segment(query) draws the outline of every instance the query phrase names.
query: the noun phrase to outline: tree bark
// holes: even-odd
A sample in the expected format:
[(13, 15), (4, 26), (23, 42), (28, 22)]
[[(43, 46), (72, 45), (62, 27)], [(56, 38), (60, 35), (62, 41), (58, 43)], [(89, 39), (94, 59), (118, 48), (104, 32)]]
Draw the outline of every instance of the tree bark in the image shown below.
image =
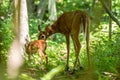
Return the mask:
[(51, 21), (57, 20), (57, 15), (56, 8), (56, 4), (55, 0), (49, 0), (48, 6), (49, 14), (50, 14), (49, 19)]
[(35, 9), (35, 7), (34, 0), (27, 0), (27, 5), (28, 9), (27, 9), (29, 14), (33, 14)]
[(27, 9), (26, 0), (14, 0), (14, 19), (13, 17), (14, 21), (13, 20), (14, 27), (13, 25), (14, 29), (15, 33), (14, 32), (15, 36), (15, 37), (13, 41), (9, 51), (8, 54), (7, 70), (8, 75), (11, 80), (15, 80), (13, 79), (17, 78), (18, 74), (19, 74), (19, 70), (23, 63), (23, 56), (24, 50), (24, 46), (26, 43), (26, 41), (29, 41), (29, 36), (28, 32), (29, 34), (28, 25), (28, 20)]
[(23, 46), (24, 48), (24, 44), (26, 44), (28, 40), (29, 43), (30, 39), (29, 34), (28, 19), (28, 15), (27, 8), (26, 0), (21, 0), (20, 13), (20, 33), (19, 38), (20, 36), (20, 42)]
[(39, 21), (38, 22), (39, 25), (41, 25), (42, 19), (43, 19), (46, 8), (47, 4), (47, 0), (41, 0), (38, 7), (37, 12), (37, 17)]
[[(111, 31), (112, 33), (112, 20), (110, 16), (109, 18), (109, 40), (111, 40), (112, 36)], [(111, 13), (112, 11), (112, 0), (109, 0), (109, 9)]]
[(99, 0), (106, 11), (113, 21), (115, 21), (118, 26), (120, 27), (120, 22), (118, 20), (112, 13), (107, 6), (103, 0)]

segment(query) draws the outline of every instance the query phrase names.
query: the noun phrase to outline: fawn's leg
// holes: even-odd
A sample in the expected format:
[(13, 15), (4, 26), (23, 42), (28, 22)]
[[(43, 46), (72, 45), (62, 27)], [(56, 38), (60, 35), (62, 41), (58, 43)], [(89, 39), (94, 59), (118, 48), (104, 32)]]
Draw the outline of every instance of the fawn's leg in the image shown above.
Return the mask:
[(41, 60), (40, 59), (41, 63), (42, 63), (45, 56), (42, 50), (38, 49), (38, 52), (40, 56)]
[(30, 62), (30, 57), (31, 53), (28, 53), (28, 59)]
[(48, 57), (46, 53), (47, 52), (44, 52), (46, 61), (46, 67), (48, 64)]

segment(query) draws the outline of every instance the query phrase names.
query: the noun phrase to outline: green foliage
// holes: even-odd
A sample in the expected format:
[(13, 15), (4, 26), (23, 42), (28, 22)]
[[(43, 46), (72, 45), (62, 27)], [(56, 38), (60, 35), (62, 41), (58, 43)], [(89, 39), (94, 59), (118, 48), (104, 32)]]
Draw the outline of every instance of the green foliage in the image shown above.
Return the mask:
[(119, 50), (117, 46), (116, 48), (116, 45), (120, 45), (120, 44), (116, 43), (116, 41), (110, 41), (106, 40), (107, 38), (106, 39), (103, 35), (100, 39), (101, 40), (99, 40), (94, 43), (91, 44), (95, 46), (93, 46), (94, 52), (93, 51), (94, 55), (93, 53), (94, 57), (94, 60), (95, 64), (100, 70), (101, 71), (106, 71), (104, 70), (109, 71), (113, 71), (114, 73), (114, 70), (116, 67), (119, 60), (120, 55), (119, 54), (118, 50)]
[(120, 18), (120, 11), (119, 13), (120, 8), (119, 3), (120, 5), (120, 0), (114, 0), (116, 1), (112, 1), (113, 9), (113, 11), (114, 15)]
[(65, 69), (63, 65), (61, 65), (53, 69), (43, 77), (42, 76), (41, 80), (50, 80), (57, 74)]
[[(90, 48), (90, 54), (92, 62), (92, 68), (90, 68), (90, 71), (88, 70), (89, 66), (87, 66), (87, 57), (86, 50), (85, 39), (81, 38), (80, 39), (82, 46), (82, 47), (79, 58), (85, 69), (86, 70), (82, 71), (78, 69), (74, 75), (65, 75), (67, 74), (64, 70), (60, 72), (56, 73), (56, 74), (53, 78), (52, 74), (53, 79), (58, 80), (62, 80), (60, 79), (67, 80), (88, 80), (87, 77), (93, 76), (91, 80), (110, 80), (113, 78), (108, 76), (111, 76), (109, 75), (105, 75), (102, 73), (107, 72), (117, 74), (119, 73), (117, 67), (119, 67), (120, 59), (120, 53), (119, 49), (120, 45), (120, 30), (115, 23), (112, 22), (112, 27), (113, 25), (112, 32), (112, 40), (108, 40), (108, 21), (109, 17), (108, 16), (99, 2), (100, 1), (96, 1), (96, 2), (93, 9), (92, 8), (92, 13), (88, 13), (92, 16), (93, 19), (91, 21), (92, 24), (90, 28), (91, 28)], [(48, 67), (47, 71), (46, 68), (45, 59), (42, 64), (40, 58), (40, 57), (37, 53), (31, 57), (31, 61), (28, 61), (28, 57), (26, 53), (25, 56), (25, 61), (20, 76), (19, 75), (20, 80), (39, 80), (44, 76), (53, 69), (58, 66), (62, 64), (65, 69), (67, 57), (66, 54), (67, 53), (65, 37), (64, 36), (60, 34), (56, 34), (55, 40), (50, 39), (52, 38), (47, 39), (47, 47), (46, 52), (48, 56), (49, 64), (48, 63)], [(0, 36), (1, 34), (0, 38), (0, 62), (5, 63), (6, 63), (8, 50), (12, 41), (14, 37), (12, 27), (12, 22), (11, 18), (12, 10), (11, 6), (12, 2), (9, 1), (11, 0), (1, 0), (0, 3), (0, 8), (1, 6), (0, 13)], [(58, 0), (57, 3), (57, 14), (60, 15), (65, 11), (82, 10), (89, 12), (90, 12), (91, 7), (94, 0)], [(29, 27), (31, 40), (37, 40), (38, 30), (38, 19), (33, 15), (29, 15)], [(115, 0), (113, 1), (112, 2), (112, 10), (114, 15), (119, 19), (120, 19), (120, 8), (119, 6), (120, 0)], [(70, 41), (70, 46), (71, 44), (70, 51), (70, 62), (69, 60), (70, 66), (70, 70), (73, 66), (73, 65), (75, 58), (75, 53), (73, 43), (71, 39)], [(43, 31), (46, 26), (47, 25), (51, 23), (45, 19), (43, 20), (42, 21), (41, 28)], [(36, 0), (34, 4), (38, 5), (39, 0)], [(4, 69), (3, 66), (0, 70)], [(50, 15), (46, 14), (44, 14), (48, 16)], [(0, 75), (0, 79), (2, 79), (1, 77)]]
[(11, 14), (10, 15), (11, 10), (10, 12), (11, 5), (8, 4), (10, 4), (9, 0), (1, 0), (0, 3), (0, 9), (1, 7), (0, 12), (0, 35), (2, 35), (0, 38), (0, 62), (5, 63), (6, 63), (7, 53), (11, 42), (13, 38), (13, 36), (12, 25), (10, 16)]
[(21, 74), (19, 77), (20, 80), (36, 80), (26, 74)]
[(6, 63), (6, 61), (8, 50), (10, 46), (11, 41), (12, 43), (13, 37), (13, 31), (11, 29), (13, 28), (11, 27), (12, 25), (10, 20), (12, 19), (7, 19), (4, 21), (0, 21), (2, 22), (0, 30), (0, 35), (2, 35), (1, 38), (0, 46), (2, 47), (0, 53), (0, 57), (2, 58), (1, 61), (2, 63)]
[[(36, 38), (38, 31), (37, 19), (32, 16), (31, 16), (29, 20), (29, 31), (31, 39), (31, 40), (35, 39), (34, 40), (36, 39), (37, 41), (37, 36)], [(32, 18), (31, 19), (31, 17), (32, 17)]]
[[(82, 9), (86, 10), (90, 9), (90, 7), (91, 3), (90, 5), (91, 0), (81, 1), (83, 0), (73, 0), (75, 1), (71, 0), (60, 0), (62, 1), (58, 1), (57, 5), (59, 6), (57, 6), (58, 10), (62, 11), (66, 11), (77, 10), (84, 10)], [(74, 7), (69, 7), (72, 6)], [(60, 8), (63, 7), (62, 9)], [(86, 7), (87, 5), (87, 9)]]

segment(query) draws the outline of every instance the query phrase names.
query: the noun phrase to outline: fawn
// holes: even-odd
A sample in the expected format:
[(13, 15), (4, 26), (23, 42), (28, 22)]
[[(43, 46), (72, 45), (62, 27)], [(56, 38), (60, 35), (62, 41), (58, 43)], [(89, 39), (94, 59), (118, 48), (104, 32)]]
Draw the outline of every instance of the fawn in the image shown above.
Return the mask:
[(46, 64), (48, 64), (48, 59), (47, 55), (45, 51), (47, 46), (46, 40), (46, 36), (43, 34), (45, 34), (42, 30), (40, 35), (39, 33), (38, 40), (33, 41), (29, 42), (27, 46), (26, 47), (26, 53), (28, 54), (28, 58), (30, 61), (30, 57), (32, 54), (39, 53), (39, 55), (41, 58), (42, 61), (45, 57), (46, 61)]

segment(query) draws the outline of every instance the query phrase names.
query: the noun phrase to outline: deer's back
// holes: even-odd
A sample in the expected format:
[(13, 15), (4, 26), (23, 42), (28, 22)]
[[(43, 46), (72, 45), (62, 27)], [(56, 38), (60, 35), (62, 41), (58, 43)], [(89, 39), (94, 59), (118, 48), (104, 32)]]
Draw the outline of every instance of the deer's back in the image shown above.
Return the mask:
[(71, 31), (74, 26), (74, 30), (75, 28), (78, 29), (77, 27), (81, 27), (79, 26), (83, 23), (83, 19), (88, 18), (88, 17), (87, 13), (86, 13), (82, 11), (78, 10), (79, 11), (67, 12), (63, 13), (53, 25), (57, 27), (58, 28), (60, 32), (64, 33), (68, 33), (71, 32)]

